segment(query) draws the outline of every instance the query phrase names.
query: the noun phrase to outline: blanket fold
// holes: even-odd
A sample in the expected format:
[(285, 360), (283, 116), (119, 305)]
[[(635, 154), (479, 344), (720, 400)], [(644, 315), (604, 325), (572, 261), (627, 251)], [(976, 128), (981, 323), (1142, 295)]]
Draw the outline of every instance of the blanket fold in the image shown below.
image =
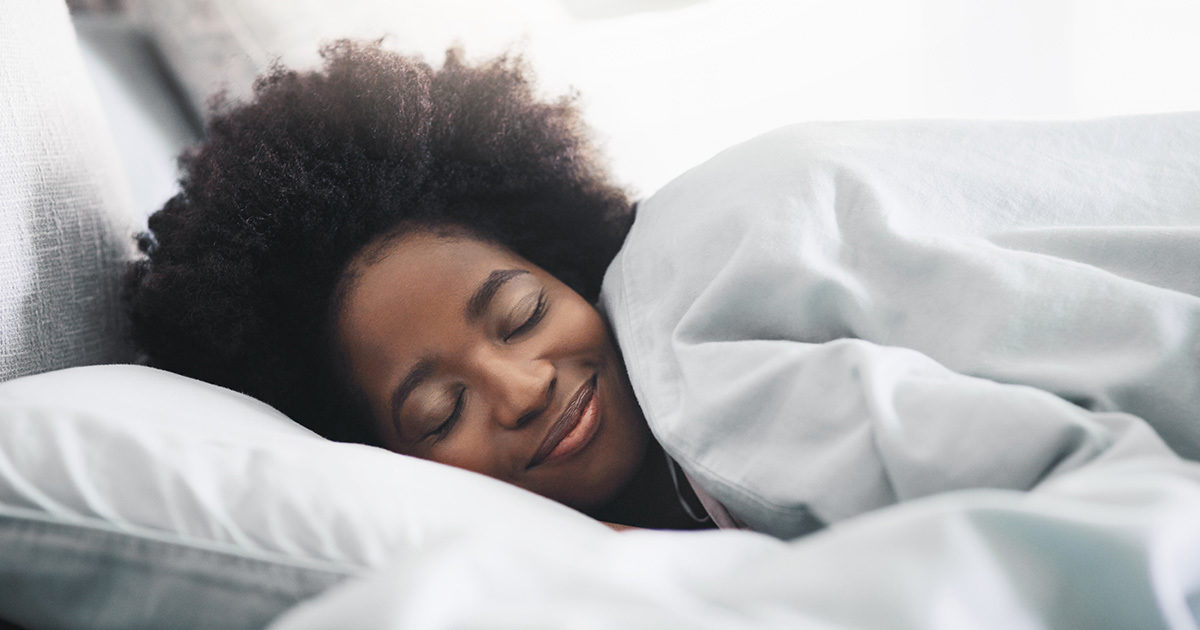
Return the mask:
[(1200, 277), (1200, 114), (1171, 114), (1080, 122), (1034, 123), (939, 122), (808, 124), (781, 129), (731, 149), (689, 172), (640, 204), (633, 230), (606, 275), (602, 299), (651, 429), (665, 448), (704, 488), (753, 528), (786, 538), (896, 502), (949, 490), (974, 487), (1026, 489), (1088, 462), (1145, 455), (1200, 457)]

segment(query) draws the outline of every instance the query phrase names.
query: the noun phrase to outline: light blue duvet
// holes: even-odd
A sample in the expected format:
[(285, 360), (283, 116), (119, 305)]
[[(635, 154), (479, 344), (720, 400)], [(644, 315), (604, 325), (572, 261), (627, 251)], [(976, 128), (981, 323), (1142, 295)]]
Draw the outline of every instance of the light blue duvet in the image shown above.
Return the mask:
[(1081, 122), (1035, 123), (944, 122), (808, 124), (785, 128), (732, 148), (682, 176), (640, 204), (632, 231), (605, 278), (602, 301), (624, 355), (635, 390), (656, 438), (698, 483), (753, 529), (787, 539), (892, 503), (950, 490), (975, 487), (1029, 489), (1058, 474), (1100, 460), (1171, 454), (1154, 432), (1185, 458), (1200, 458), (1200, 114), (1177, 114)]

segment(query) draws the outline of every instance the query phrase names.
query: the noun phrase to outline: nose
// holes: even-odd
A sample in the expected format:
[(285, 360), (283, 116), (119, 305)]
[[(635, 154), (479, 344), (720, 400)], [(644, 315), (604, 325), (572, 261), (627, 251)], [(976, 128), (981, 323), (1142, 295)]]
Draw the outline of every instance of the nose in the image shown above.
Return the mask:
[(481, 384), (491, 402), (492, 416), (499, 425), (511, 429), (520, 428), (547, 410), (551, 404), (556, 384), (556, 369), (550, 361), (538, 358), (502, 356), (494, 351), (479, 361), (479, 377)]

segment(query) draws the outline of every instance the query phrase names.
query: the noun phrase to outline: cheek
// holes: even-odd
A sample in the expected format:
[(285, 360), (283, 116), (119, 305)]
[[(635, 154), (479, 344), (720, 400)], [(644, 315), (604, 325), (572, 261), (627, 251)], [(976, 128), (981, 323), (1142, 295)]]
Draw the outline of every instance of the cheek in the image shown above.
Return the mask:
[(510, 469), (502, 465), (503, 460), (502, 453), (497, 452), (496, 444), (482, 431), (466, 427), (459, 427), (459, 434), (447, 437), (442, 445), (433, 449), (429, 456), (432, 461), (482, 474), (491, 477), (507, 481), (511, 478)]
[(565, 344), (581, 351), (602, 349), (608, 345), (607, 328), (596, 310), (581, 299), (577, 298), (565, 306), (556, 331)]

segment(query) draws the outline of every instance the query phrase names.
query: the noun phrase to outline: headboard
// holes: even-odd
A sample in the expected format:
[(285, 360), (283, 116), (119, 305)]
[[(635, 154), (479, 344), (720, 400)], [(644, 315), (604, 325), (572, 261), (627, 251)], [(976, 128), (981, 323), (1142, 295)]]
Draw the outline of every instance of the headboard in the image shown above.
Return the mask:
[(132, 356), (119, 303), (121, 269), (132, 254), (133, 220), (126, 185), (102, 111), (83, 66), (65, 3), (45, 0), (14, 0), (6, 2), (0, 20), (0, 187), (0, 381), (69, 366), (130, 361)]

